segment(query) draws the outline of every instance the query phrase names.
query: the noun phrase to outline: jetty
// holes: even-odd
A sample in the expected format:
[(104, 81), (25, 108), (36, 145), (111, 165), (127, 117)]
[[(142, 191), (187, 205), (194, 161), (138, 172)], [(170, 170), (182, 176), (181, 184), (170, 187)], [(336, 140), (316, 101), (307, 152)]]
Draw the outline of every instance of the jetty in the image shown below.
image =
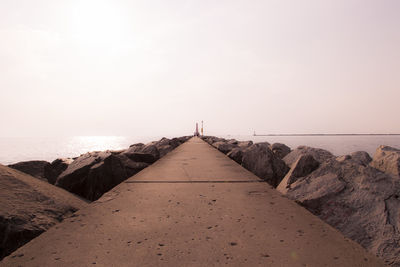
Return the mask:
[(216, 266), (222, 265), (237, 266), (384, 266), (380, 260), (300, 206), (282, 195), (272, 187), (196, 136), (189, 140), (147, 168), (123, 182), (94, 202), (31, 241), (0, 262), (0, 266)]

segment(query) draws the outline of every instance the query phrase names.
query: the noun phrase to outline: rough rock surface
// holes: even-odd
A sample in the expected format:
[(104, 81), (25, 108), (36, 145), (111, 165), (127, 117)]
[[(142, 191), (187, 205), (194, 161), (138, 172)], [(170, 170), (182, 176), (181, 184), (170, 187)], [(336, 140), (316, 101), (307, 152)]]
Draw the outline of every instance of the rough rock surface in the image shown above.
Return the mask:
[(145, 162), (137, 162), (133, 161), (123, 154), (115, 154), (105, 151), (107, 152), (93, 152), (87, 153), (79, 157), (71, 163), (65, 171), (61, 173), (57, 180), (56, 185), (85, 198), (89, 200), (96, 200), (109, 190), (129, 177), (140, 171), (150, 165)]
[[(56, 185), (65, 189), (68, 191), (76, 194), (90, 200), (96, 200), (105, 192), (112, 188), (111, 181), (114, 181), (116, 177), (120, 177), (123, 176), (121, 168), (122, 163), (118, 159), (116, 156), (109, 152), (90, 152), (80, 156), (71, 163), (65, 171), (61, 173), (56, 182)], [(111, 173), (110, 177), (106, 176)]]
[(300, 156), (296, 162), (292, 164), (292, 166), (290, 170), (286, 175), (277, 188), (277, 190), (281, 192), (282, 193), (286, 193), (291, 184), (298, 180), (300, 178), (308, 175), (318, 168), (319, 164), (319, 162), (314, 159), (312, 155), (308, 154), (305, 154)]
[(91, 200), (96, 200), (112, 188), (133, 175), (145, 168), (176, 147), (183, 141), (188, 140), (189, 136), (180, 139), (176, 138), (172, 139), (163, 138), (158, 141), (151, 142), (145, 145), (141, 144), (132, 145), (128, 150), (114, 152), (110, 151), (100, 152), (92, 152), (82, 155), (73, 161), (57, 178), (56, 185), (85, 198)]
[(334, 157), (334, 155), (328, 151), (323, 149), (316, 148), (305, 146), (299, 146), (294, 150), (284, 157), (283, 159), (287, 166), (291, 167), (292, 165), (301, 155), (308, 154), (312, 155), (316, 161), (317, 160), (320, 164), (326, 160)]
[(259, 177), (265, 180), (274, 187), (278, 186), (281, 181), (287, 173), (289, 169), (284, 162), (280, 159), (270, 150), (269, 146), (270, 144), (266, 142), (262, 143), (258, 143), (254, 144), (247, 148), (243, 150), (242, 162), (242, 166), (249, 170)]
[(223, 142), (227, 142), (227, 140), (226, 139), (213, 136), (202, 136), (201, 138), (209, 144), (211, 145), (216, 142), (222, 141)]
[(0, 260), (7, 255), (70, 215), (77, 210), (87, 206), (86, 202), (64, 190), (32, 177), (24, 173), (19, 172), (13, 169), (0, 165)]
[(400, 180), (398, 176), (385, 174), (370, 166), (363, 164), (357, 156), (329, 158), (321, 164), (319, 168), (307, 176), (299, 179), (291, 184), (286, 193), (288, 197), (298, 202), (326, 222), (340, 231), (346, 236), (354, 240), (373, 253), (385, 260), (386, 264), (400, 267)]
[(343, 161), (351, 159), (361, 165), (366, 166), (372, 161), (372, 159), (367, 152), (363, 151), (356, 151), (358, 152), (354, 152), (349, 155), (345, 155), (337, 157), (336, 160), (341, 161)]
[(228, 154), (227, 152), (227, 156), (238, 163), (239, 164), (243, 163), (242, 162), (243, 153), (241, 148), (237, 147), (238, 148), (233, 148)]
[(159, 158), (163, 157), (165, 155), (174, 149), (181, 144), (179, 140), (176, 138), (171, 139), (165, 138), (163, 138), (154, 144), (159, 152)]
[(215, 142), (211, 145), (213, 146), (223, 153), (226, 154), (230, 152), (233, 148), (238, 147), (235, 144), (229, 143), (222, 141), (217, 141), (219, 142)]
[(243, 149), (248, 147), (254, 144), (253, 143), (252, 141), (239, 141), (237, 145), (238, 145), (239, 148)]
[(15, 164), (8, 165), (8, 167), (18, 170), (25, 173), (42, 180), (46, 180), (44, 173), (44, 170), (46, 166), (50, 165), (50, 163), (46, 161), (25, 161), (23, 162), (19, 162)]
[(400, 177), (400, 149), (392, 148), (394, 147), (384, 146), (380, 146), (376, 151), (376, 152), (371, 163), (371, 166), (379, 170), (388, 174), (391, 174), (396, 175)]
[(51, 164), (46, 165), (44, 168), (44, 176), (50, 184), (55, 184), (56, 181), (58, 176), (65, 170), (66, 170), (69, 165), (70, 164), (74, 161), (73, 160), (69, 158), (61, 159), (62, 158), (54, 160)]
[(123, 152), (123, 155), (127, 156), (130, 160), (137, 162), (142, 162), (150, 164), (154, 163), (157, 159), (155, 158), (153, 154), (148, 153), (136, 152), (130, 152), (126, 151), (128, 152)]
[(239, 141), (238, 141), (235, 139), (231, 139), (227, 141), (228, 144), (237, 145), (238, 145)]
[(271, 145), (270, 148), (275, 155), (279, 158), (282, 159), (291, 152), (291, 151), (290, 147), (286, 146), (285, 144), (279, 143), (275, 143)]

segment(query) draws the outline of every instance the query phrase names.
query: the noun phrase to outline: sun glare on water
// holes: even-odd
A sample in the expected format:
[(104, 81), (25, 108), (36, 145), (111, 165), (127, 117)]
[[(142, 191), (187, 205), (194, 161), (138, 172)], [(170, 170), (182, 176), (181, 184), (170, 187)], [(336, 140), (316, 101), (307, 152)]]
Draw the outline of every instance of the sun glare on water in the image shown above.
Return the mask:
[(71, 139), (70, 144), (71, 148), (77, 149), (82, 154), (87, 152), (94, 151), (117, 150), (125, 148), (127, 146), (125, 137), (117, 136), (76, 136)]

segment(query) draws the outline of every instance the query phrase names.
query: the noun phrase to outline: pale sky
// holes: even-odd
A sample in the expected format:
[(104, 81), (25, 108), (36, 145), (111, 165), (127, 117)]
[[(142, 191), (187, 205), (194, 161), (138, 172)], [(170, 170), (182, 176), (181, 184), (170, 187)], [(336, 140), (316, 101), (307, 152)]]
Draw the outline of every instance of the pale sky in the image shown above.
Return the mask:
[(0, 136), (115, 135), (131, 136), (158, 135), (184, 135), (193, 133), (195, 122), (205, 120), (205, 134), (252, 134), (254, 130), (260, 133), (400, 133), (400, 0), (340, 0), (208, 1), (182, 1), (148, 0), (144, 1), (102, 0), (59, 1), (55, 0), (0, 0)]

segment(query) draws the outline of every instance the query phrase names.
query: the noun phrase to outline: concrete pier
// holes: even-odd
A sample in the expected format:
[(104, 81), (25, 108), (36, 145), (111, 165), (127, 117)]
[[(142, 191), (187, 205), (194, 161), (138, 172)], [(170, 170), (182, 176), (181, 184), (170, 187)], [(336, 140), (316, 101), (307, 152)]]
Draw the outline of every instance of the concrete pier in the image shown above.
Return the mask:
[(192, 138), (151, 166), (116, 187), (101, 198), (65, 221), (57, 225), (19, 249), (1, 262), (0, 266), (216, 266), (223, 265), (244, 266), (384, 266), (378, 259), (294, 202), (285, 198), (278, 192), (220, 152), (198, 138)]

